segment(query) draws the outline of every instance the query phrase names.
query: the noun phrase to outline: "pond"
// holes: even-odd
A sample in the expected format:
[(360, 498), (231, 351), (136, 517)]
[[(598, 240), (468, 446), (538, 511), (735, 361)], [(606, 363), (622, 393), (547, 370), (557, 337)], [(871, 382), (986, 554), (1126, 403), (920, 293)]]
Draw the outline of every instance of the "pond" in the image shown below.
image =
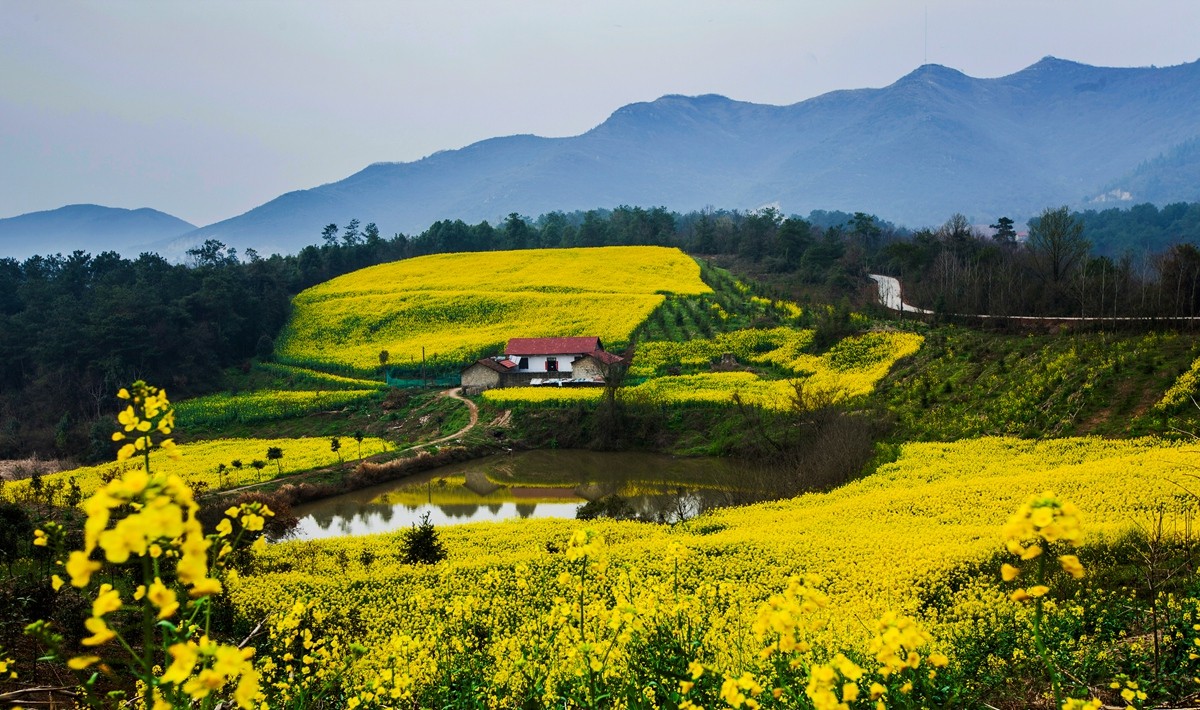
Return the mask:
[(300, 521), (291, 539), (306, 539), (385, 532), (412, 527), (427, 513), (434, 525), (544, 517), (575, 518), (581, 506), (617, 505), (621, 513), (647, 520), (670, 522), (690, 518), (712, 507), (749, 502), (764, 497), (756, 492), (763, 487), (751, 483), (763, 472), (736, 460), (713, 458), (678, 458), (660, 454), (633, 452), (599, 452), (572, 450), (541, 450), (491, 456), (440, 468), (425, 473), (296, 507), (293, 511)]

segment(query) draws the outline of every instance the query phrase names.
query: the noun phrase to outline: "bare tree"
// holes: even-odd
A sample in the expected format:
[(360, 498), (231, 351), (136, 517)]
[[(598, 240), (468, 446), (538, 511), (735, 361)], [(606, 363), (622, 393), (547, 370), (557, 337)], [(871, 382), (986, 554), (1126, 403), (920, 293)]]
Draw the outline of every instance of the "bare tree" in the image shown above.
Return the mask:
[(1036, 220), (1031, 220), (1028, 244), (1038, 266), (1051, 283), (1058, 285), (1067, 279), (1089, 252), (1090, 244), (1083, 236), (1083, 224), (1072, 216), (1067, 205), (1056, 209), (1046, 208)]

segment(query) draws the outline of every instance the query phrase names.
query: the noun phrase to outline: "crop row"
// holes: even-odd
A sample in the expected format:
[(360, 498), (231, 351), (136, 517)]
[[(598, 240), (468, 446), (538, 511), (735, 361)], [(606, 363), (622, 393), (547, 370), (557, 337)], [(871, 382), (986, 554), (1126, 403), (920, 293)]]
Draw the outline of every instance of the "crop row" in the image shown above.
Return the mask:
[(770, 362), (776, 360), (789, 361), (799, 356), (812, 340), (813, 331), (782, 328), (770, 329), (747, 329), (718, 334), (711, 339), (694, 339), (681, 342), (671, 341), (650, 341), (639, 344), (630, 371), (630, 375), (646, 377), (665, 374), (668, 368), (675, 366), (707, 366), (717, 361), (726, 353), (731, 354), (740, 361)]
[[(880, 394), (887, 407), (897, 413), (905, 438), (948, 439), (986, 435), (1010, 435), (1040, 437), (1093, 432), (1125, 436), (1131, 431), (1142, 433), (1195, 429), (1195, 410), (1189, 400), (1189, 367), (1195, 357), (1192, 338), (1178, 334), (1162, 333), (1141, 334), (1079, 333), (1068, 339), (1054, 336), (985, 336), (967, 330), (950, 328), (931, 333), (922, 352), (900, 367)], [(1153, 406), (1160, 397), (1164, 404)]]
[(286, 382), (290, 390), (302, 385), (324, 390), (335, 389), (386, 389), (386, 385), (383, 381), (341, 376), (292, 365), (270, 362), (255, 363), (255, 369), (277, 376)]
[(1200, 357), (1192, 362), (1188, 370), (1181, 374), (1156, 405), (1155, 408), (1161, 410), (1168, 410), (1193, 401), (1200, 392)]

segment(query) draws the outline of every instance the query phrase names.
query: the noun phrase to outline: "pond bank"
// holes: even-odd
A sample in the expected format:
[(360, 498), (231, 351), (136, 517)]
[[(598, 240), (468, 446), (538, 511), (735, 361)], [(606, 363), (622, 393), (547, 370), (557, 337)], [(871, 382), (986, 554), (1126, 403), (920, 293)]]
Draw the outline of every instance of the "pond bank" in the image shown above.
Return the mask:
[(407, 528), (427, 514), (435, 525), (541, 517), (575, 518), (580, 507), (604, 501), (607, 514), (658, 522), (674, 522), (692, 517), (710, 508), (749, 502), (767, 497), (758, 482), (759, 467), (747, 462), (709, 457), (683, 458), (649, 452), (600, 452), (585, 450), (532, 450), (504, 453), (452, 463), (395, 480), (297, 506), (293, 512), (300, 520), (295, 537), (302, 539), (374, 533)]

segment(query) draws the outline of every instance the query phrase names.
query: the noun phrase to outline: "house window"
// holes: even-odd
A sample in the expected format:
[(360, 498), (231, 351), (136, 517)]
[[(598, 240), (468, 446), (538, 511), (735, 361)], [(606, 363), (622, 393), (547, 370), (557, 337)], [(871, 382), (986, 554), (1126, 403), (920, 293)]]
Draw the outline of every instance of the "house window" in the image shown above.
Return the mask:
[(520, 357), (518, 363), (518, 370), (528, 370), (529, 366), (529, 361), (527, 357)]
[(546, 372), (557, 372), (558, 368), (557, 357), (551, 356), (546, 358)]

